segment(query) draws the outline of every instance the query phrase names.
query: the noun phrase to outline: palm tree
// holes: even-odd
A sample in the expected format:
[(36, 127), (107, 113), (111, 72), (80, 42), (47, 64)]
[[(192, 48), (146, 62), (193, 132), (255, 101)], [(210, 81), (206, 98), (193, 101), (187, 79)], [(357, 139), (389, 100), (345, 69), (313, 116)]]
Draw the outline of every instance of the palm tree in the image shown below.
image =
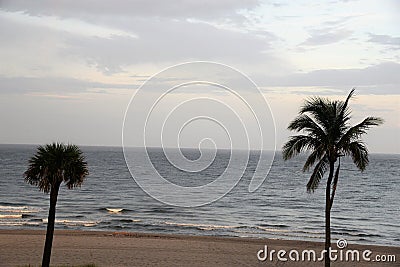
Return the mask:
[(328, 99), (319, 97), (313, 97), (305, 101), (299, 112), (299, 115), (289, 124), (288, 129), (294, 131), (304, 133), (295, 136), (291, 136), (288, 141), (284, 144), (282, 153), (285, 161), (303, 152), (307, 151), (311, 152), (308, 156), (302, 171), (308, 171), (315, 163), (315, 167), (307, 184), (307, 192), (313, 192), (317, 188), (326, 171), (329, 170), (329, 173), (326, 186), (325, 221), (325, 263), (326, 267), (330, 267), (330, 258), (328, 255), (331, 247), (330, 230), (330, 213), (335, 195), (339, 176), (340, 162), (340, 158), (344, 156), (349, 156), (360, 171), (364, 171), (369, 162), (367, 148), (361, 137), (370, 127), (379, 125), (383, 123), (383, 119), (376, 117), (368, 117), (356, 125), (351, 127), (349, 123), (351, 111), (347, 106), (354, 93), (354, 89), (352, 89), (347, 97), (345, 101), (332, 101)]
[(81, 185), (85, 177), (88, 173), (87, 164), (81, 151), (77, 145), (65, 145), (61, 143), (53, 143), (43, 146), (39, 146), (35, 155), (30, 159), (28, 168), (24, 174), (25, 181), (32, 185), (38, 186), (40, 190), (46, 193), (50, 193), (50, 204), (47, 227), (46, 238), (42, 262), (42, 267), (48, 267), (50, 263), (56, 209), (56, 204), (60, 185), (63, 181), (69, 190), (70, 189)]

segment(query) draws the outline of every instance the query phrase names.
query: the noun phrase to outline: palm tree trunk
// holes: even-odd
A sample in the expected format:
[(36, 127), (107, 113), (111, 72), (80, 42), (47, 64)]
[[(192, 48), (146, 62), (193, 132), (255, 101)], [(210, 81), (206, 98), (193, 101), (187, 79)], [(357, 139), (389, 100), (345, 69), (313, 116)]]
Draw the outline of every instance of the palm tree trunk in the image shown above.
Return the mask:
[(55, 218), (56, 210), (56, 205), (58, 194), (59, 188), (59, 184), (54, 186), (51, 190), (50, 195), (50, 206), (49, 210), (47, 228), (45, 244), (42, 261), (42, 267), (49, 267), (51, 254), (53, 237), (54, 231)]
[(336, 170), (334, 180), (333, 178), (333, 183), (331, 196), (330, 203), (330, 210), (332, 207), (333, 203), (337, 187), (338, 180), (339, 176), (340, 166), (340, 159), (339, 157), (339, 162)]
[(326, 250), (325, 259), (325, 267), (330, 267), (330, 259), (329, 255), (331, 244), (330, 222), (330, 216), (331, 202), (330, 204), (331, 196), (331, 185), (333, 177), (334, 169), (334, 161), (330, 161), (329, 175), (328, 178), (326, 188), (326, 197), (325, 218), (325, 252)]

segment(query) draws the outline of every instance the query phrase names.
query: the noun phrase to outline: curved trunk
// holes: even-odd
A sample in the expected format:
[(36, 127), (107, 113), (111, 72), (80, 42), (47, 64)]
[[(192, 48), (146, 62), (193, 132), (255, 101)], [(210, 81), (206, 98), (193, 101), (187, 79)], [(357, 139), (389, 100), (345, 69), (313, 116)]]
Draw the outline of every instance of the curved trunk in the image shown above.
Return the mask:
[(332, 191), (330, 201), (330, 210), (332, 207), (333, 203), (337, 187), (338, 180), (339, 176), (340, 166), (340, 159), (339, 157), (339, 162), (337, 167), (336, 169), (335, 176), (333, 180)]
[(42, 267), (49, 267), (51, 254), (53, 237), (54, 231), (55, 218), (56, 208), (57, 196), (58, 198), (59, 185), (57, 185), (51, 189), (50, 194), (50, 206), (49, 210), (47, 228), (45, 244), (42, 261)]
[(330, 267), (330, 256), (329, 258), (330, 252), (331, 243), (330, 224), (330, 219), (331, 199), (331, 185), (333, 177), (334, 169), (334, 161), (330, 161), (329, 174), (326, 187), (326, 196), (325, 217), (325, 252), (326, 250), (325, 259), (325, 267)]

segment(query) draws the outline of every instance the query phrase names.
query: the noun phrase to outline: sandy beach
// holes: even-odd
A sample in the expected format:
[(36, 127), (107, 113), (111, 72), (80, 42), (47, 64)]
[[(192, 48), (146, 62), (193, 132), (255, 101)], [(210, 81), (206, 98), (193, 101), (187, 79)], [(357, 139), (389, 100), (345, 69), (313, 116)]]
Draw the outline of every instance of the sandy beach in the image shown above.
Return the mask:
[[(69, 266), (73, 265), (92, 264), (99, 266), (242, 266), (323, 266), (323, 262), (296, 262), (289, 259), (286, 253), (287, 262), (278, 261), (275, 253), (273, 261), (267, 260), (263, 262), (258, 260), (256, 253), (267, 245), (269, 252), (273, 249), (277, 251), (283, 249), (288, 252), (294, 249), (301, 251), (307, 249), (313, 249), (319, 253), (322, 249), (324, 244), (315, 242), (260, 239), (232, 238), (145, 234), (122, 232), (79, 231), (55, 230), (51, 262), (53, 266), (65, 265)], [(46, 232), (39, 230), (0, 230), (0, 266), (39, 266), (41, 262), (42, 251)], [(398, 262), (400, 256), (400, 247), (372, 246), (348, 244), (347, 249), (357, 249), (361, 251), (368, 249), (372, 251), (371, 259), (375, 259), (375, 255), (395, 255)], [(357, 262), (334, 262), (331, 266), (400, 266), (397, 262), (370, 262), (363, 261)]]

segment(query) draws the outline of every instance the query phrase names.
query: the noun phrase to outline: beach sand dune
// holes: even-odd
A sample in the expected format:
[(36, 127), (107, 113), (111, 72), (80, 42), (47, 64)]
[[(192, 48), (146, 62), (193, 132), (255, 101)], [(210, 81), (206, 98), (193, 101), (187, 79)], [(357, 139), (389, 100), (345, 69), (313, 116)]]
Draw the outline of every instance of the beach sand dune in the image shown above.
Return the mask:
[[(323, 262), (295, 262), (288, 260), (287, 262), (277, 261), (275, 256), (273, 261), (260, 262), (257, 258), (257, 252), (266, 245), (271, 249), (278, 250), (283, 249), (287, 251), (294, 249), (301, 251), (305, 249), (314, 249), (318, 252), (323, 249), (323, 244), (314, 242), (259, 239), (209, 237), (145, 234), (119, 232), (104, 232), (55, 230), (51, 265), (76, 265), (93, 263), (98, 266), (220, 266), (323, 266)], [(28, 265), (39, 266), (41, 262), (42, 251), (46, 232), (38, 230), (0, 230), (0, 266), (21, 266)], [(386, 263), (368, 262), (334, 262), (331, 266), (400, 266), (400, 247), (392, 247), (357, 245), (349, 244), (348, 249), (369, 250), (373, 251), (372, 257), (377, 254), (386, 255), (395, 255), (397, 262)]]

